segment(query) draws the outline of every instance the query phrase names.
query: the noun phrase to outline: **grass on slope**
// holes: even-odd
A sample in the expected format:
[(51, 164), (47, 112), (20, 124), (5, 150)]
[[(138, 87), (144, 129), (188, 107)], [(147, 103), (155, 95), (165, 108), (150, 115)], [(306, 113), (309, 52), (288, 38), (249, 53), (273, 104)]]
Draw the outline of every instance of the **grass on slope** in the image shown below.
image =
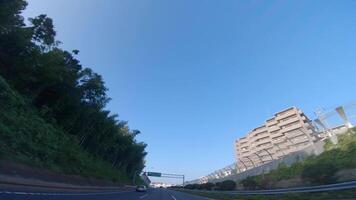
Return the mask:
[(86, 177), (91, 177), (115, 181), (122, 183), (128, 182), (128, 178), (118, 171), (113, 169), (109, 163), (91, 156), (87, 153), (78, 145), (76, 140), (69, 135), (47, 123), (39, 116), (36, 110), (27, 104), (25, 99), (12, 89), (10, 87), (2, 77), (0, 77), (0, 158), (23, 162), (33, 166), (51, 169), (51, 170), (67, 174), (74, 174)]
[(353, 190), (331, 191), (327, 192), (305, 193), (284, 194), (278, 195), (233, 195), (214, 193), (210, 193), (195, 191), (182, 191), (185, 192), (190, 193), (196, 195), (202, 196), (218, 200), (332, 200), (330, 199), (335, 200), (339, 199), (341, 200), (352, 199), (356, 197), (356, 189), (351, 189)]
[(264, 175), (254, 176), (249, 177), (241, 182), (244, 186), (250, 189), (267, 189), (273, 187), (278, 181), (285, 180), (289, 180), (300, 177), (304, 184), (305, 185), (318, 185), (334, 183), (342, 181), (337, 177), (337, 173), (343, 170), (352, 169), (356, 169), (356, 129), (351, 129), (346, 133), (338, 136), (339, 143), (336, 145), (331, 145), (326, 141), (327, 146), (326, 151), (317, 156), (311, 156), (305, 160), (295, 163), (288, 167), (284, 165), (281, 165), (276, 169)]

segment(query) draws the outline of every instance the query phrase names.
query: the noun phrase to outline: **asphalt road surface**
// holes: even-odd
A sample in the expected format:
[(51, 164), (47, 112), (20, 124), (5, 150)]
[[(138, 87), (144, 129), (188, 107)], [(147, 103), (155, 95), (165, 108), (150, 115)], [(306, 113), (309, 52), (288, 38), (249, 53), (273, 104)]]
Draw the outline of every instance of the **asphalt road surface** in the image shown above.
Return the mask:
[(37, 191), (5, 189), (0, 189), (0, 200), (207, 200), (207, 198), (195, 196), (181, 192), (165, 189), (153, 189), (149, 188), (147, 192), (137, 192), (132, 190), (128, 191), (121, 191), (99, 192), (65, 192), (51, 192)]

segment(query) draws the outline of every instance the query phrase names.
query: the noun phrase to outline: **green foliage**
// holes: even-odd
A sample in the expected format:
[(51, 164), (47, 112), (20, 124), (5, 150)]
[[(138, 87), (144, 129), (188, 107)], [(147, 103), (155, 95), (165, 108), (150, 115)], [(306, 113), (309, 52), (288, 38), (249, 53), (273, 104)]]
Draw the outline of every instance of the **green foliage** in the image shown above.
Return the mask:
[(218, 189), (221, 190), (234, 190), (236, 187), (236, 182), (231, 180), (224, 180), (226, 181), (222, 181)]
[(188, 184), (184, 186), (185, 189), (189, 189), (193, 190), (194, 189), (198, 189), (199, 188), (199, 184)]
[(209, 182), (201, 184), (189, 184), (184, 186), (185, 189), (189, 189), (194, 190), (194, 189), (203, 190), (213, 190), (211, 189), (227, 191), (228, 190), (234, 190), (236, 187), (236, 182), (235, 182), (231, 180), (225, 180), (225, 181), (214, 183), (216, 184)]
[(203, 184), (203, 188), (207, 190), (212, 190), (214, 188), (215, 184), (214, 183), (206, 182), (208, 183)]
[(41, 46), (45, 48), (47, 47), (48, 48), (54, 45), (55, 43), (55, 39), (56, 33), (54, 30), (53, 21), (45, 15), (41, 14), (43, 15), (40, 15), (35, 18), (30, 18), (29, 20), (32, 24), (33, 25), (32, 29), (33, 33), (33, 37), (32, 39), (42, 45), (44, 46)]
[(308, 193), (293, 193), (285, 194), (263, 195), (244, 195), (240, 194), (234, 195), (215, 192), (193, 191), (189, 191), (183, 190), (183, 192), (190, 193), (192, 194), (210, 198), (210, 199), (223, 200), (324, 200), (339, 199), (337, 200), (346, 199), (353, 199), (356, 195), (356, 190), (354, 189), (347, 189), (349, 190), (331, 191), (318, 192)]
[(245, 179), (241, 181), (241, 183), (244, 187), (245, 188), (249, 190), (253, 190), (257, 189), (258, 185), (258, 181), (256, 180), (256, 176), (254, 177), (250, 177), (252, 176), (248, 177)]
[(274, 180), (278, 181), (281, 180), (289, 179), (297, 176), (300, 175), (303, 169), (303, 163), (301, 162), (295, 162), (297, 163), (293, 163), (291, 166), (287, 166), (283, 164), (280, 164), (277, 169), (271, 171), (268, 175), (269, 176)]
[(27, 3), (23, 0), (16, 0), (8, 1), (0, 0), (0, 69), (1, 83), (1, 104), (2, 108), (0, 122), (0, 141), (2, 156), (18, 158), (42, 165), (49, 166), (70, 173), (77, 173), (88, 176), (92, 174), (121, 173), (126, 176), (132, 178), (135, 172), (140, 172), (144, 167), (145, 150), (146, 144), (137, 142), (135, 138), (139, 131), (130, 130), (126, 122), (118, 119), (116, 115), (104, 109), (110, 98), (106, 95), (107, 89), (102, 77), (88, 68), (83, 68), (80, 63), (75, 57), (80, 51), (74, 49), (71, 53), (59, 48), (52, 19), (43, 14), (29, 20), (29, 26), (25, 25), (23, 17), (19, 14), (25, 9)]
[(319, 185), (325, 184), (329, 184), (335, 182), (335, 180), (334, 176), (337, 170), (337, 169), (334, 164), (333, 164), (329, 162), (323, 163), (317, 162), (312, 164), (306, 165), (302, 173), (302, 177), (303, 179)]
[(104, 178), (110, 180), (115, 178), (125, 183), (128, 179), (123, 172), (113, 169), (110, 164), (98, 158), (92, 156), (81, 148), (75, 141), (73, 137), (56, 128), (49, 124), (39, 117), (35, 110), (28, 106), (23, 98), (11, 89), (0, 76), (0, 107), (3, 109), (0, 113), (0, 145), (3, 158), (21, 161), (39, 167), (49, 168), (56, 171), (71, 174), (76, 174), (88, 177)]
[(306, 184), (309, 183), (315, 185), (334, 183), (337, 181), (335, 176), (336, 172), (340, 170), (356, 168), (356, 138), (355, 129), (351, 129), (349, 132), (338, 136), (339, 143), (337, 145), (333, 145), (330, 141), (325, 141), (325, 151), (321, 154), (317, 156), (311, 156), (303, 161), (296, 162), (290, 166), (280, 164), (277, 169), (270, 171), (268, 174), (249, 177), (241, 181), (241, 183), (245, 188), (254, 189), (260, 188), (258, 189), (268, 188), (277, 182), (282, 180), (286, 180), (300, 177)]
[(0, 2), (0, 34), (8, 33), (12, 28), (18, 26), (22, 26), (24, 25), (23, 21), (23, 17), (20, 14), (22, 10), (24, 10), (27, 5), (26, 1), (20, 0), (14, 0), (10, 1), (2, 0)]
[(326, 151), (333, 149), (335, 146), (331, 141), (330, 139), (326, 139), (325, 141), (324, 148)]

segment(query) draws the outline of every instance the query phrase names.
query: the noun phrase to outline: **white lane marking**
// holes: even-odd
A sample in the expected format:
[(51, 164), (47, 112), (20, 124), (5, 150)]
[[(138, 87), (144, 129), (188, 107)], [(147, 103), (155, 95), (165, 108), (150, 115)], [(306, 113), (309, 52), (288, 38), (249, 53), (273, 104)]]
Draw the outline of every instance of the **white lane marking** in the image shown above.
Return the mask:
[(98, 195), (102, 195), (117, 194), (128, 193), (133, 191), (114, 192), (101, 192), (83, 193), (42, 193), (38, 192), (34, 193), (30, 192), (19, 192), (13, 191), (15, 192), (7, 191), (0, 191), (0, 194), (7, 194), (24, 195), (37, 195), (54, 196), (83, 196)]
[(146, 195), (140, 196), (140, 199), (142, 199), (148, 196), (148, 194), (144, 194)]
[(172, 200), (177, 200), (173, 195), (169, 195), (174, 199)]

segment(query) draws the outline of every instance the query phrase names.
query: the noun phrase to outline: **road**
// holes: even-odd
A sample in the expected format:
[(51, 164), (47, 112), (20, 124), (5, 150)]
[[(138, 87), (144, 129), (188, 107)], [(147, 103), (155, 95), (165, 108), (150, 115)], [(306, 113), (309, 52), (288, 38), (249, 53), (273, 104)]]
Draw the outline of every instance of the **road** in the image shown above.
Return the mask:
[(99, 192), (80, 192), (82, 193), (74, 192), (69, 192), (65, 193), (61, 192), (51, 192), (22, 190), (6, 189), (0, 189), (0, 200), (63, 200), (207, 200), (207, 198), (195, 196), (181, 192), (164, 189), (154, 189), (150, 188), (147, 192), (136, 192), (132, 190), (128, 191), (121, 191)]

